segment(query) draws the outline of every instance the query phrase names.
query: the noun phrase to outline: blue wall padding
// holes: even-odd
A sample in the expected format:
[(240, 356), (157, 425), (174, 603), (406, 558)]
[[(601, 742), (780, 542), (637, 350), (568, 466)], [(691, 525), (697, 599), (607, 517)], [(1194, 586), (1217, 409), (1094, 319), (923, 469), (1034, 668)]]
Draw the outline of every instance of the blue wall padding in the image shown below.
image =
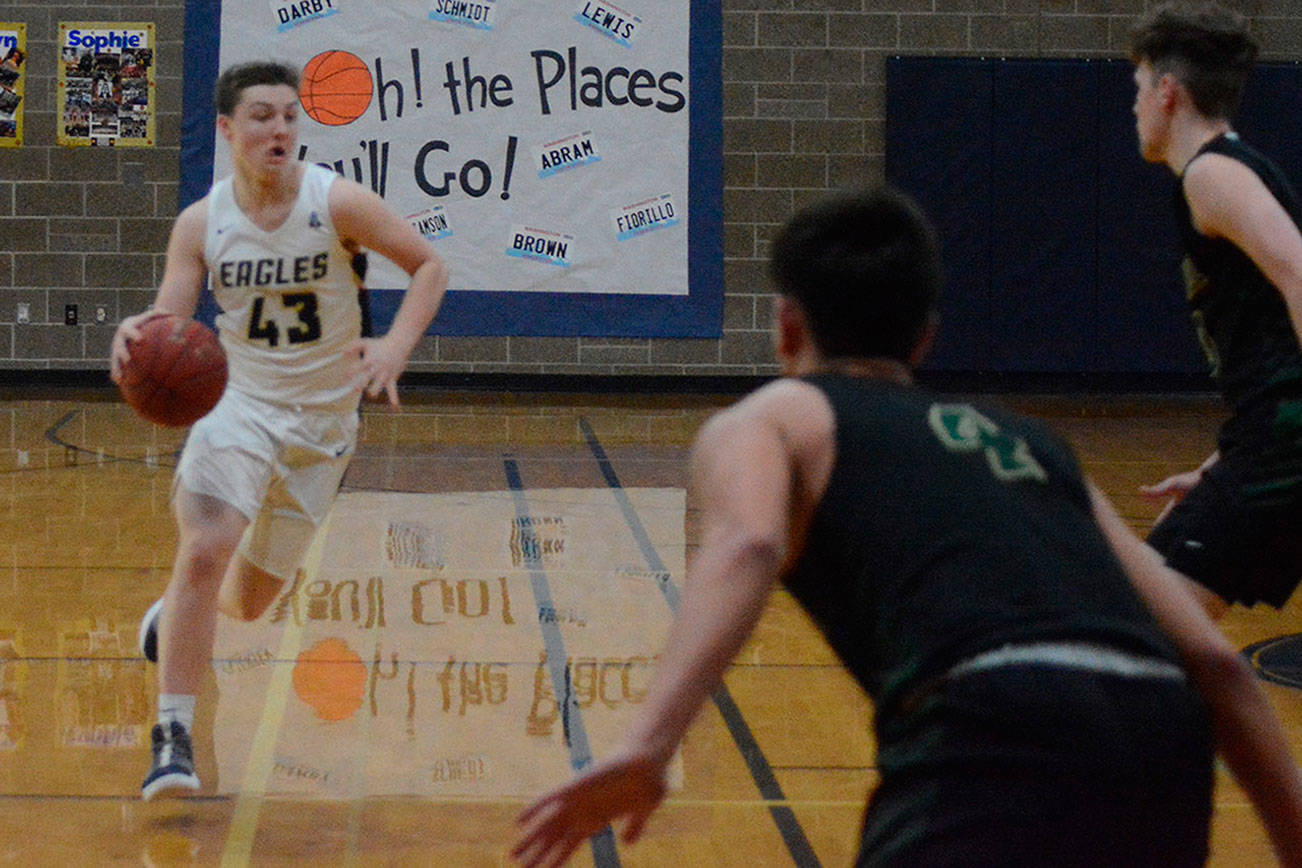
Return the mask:
[[(887, 62), (886, 175), (891, 182), (913, 195), (935, 221), (941, 236), (948, 279), (939, 338), (928, 365), (933, 370), (975, 372), (1196, 374), (1205, 370), (1184, 303), (1172, 202), (1176, 181), (1168, 168), (1146, 164), (1139, 155), (1134, 124), (1132, 65), (1127, 61), (896, 57)], [(1302, 181), (1302, 68), (1297, 64), (1261, 64), (1253, 76), (1236, 126), (1247, 140), (1281, 164), (1297, 184)]]
[[(886, 174), (901, 188), (914, 194), (926, 207), (944, 243), (947, 289), (940, 302), (940, 332), (929, 361), (930, 366), (942, 369), (964, 369), (974, 362), (985, 364), (989, 355), (990, 283), (991, 127), (993, 81), (988, 68), (955, 59), (936, 59), (931, 63), (893, 63), (888, 66)], [(919, 117), (925, 111), (927, 123), (896, 122)]]
[(993, 64), (992, 207), (991, 306), (989, 371), (1040, 371), (1085, 370), (1091, 360), (1094, 330), (1096, 222), (1094, 218), (1097, 150), (1092, 124), (1082, 128), (1081, 119), (1092, 119), (1097, 106), (1097, 81), (1091, 66), (1081, 61), (1011, 62)]

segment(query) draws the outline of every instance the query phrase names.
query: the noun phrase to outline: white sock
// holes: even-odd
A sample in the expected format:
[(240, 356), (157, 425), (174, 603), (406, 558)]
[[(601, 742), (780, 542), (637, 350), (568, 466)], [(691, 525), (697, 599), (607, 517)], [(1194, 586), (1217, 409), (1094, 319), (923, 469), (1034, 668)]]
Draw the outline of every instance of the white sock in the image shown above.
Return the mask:
[(160, 694), (158, 698), (158, 722), (166, 730), (170, 730), (170, 721), (177, 721), (184, 727), (187, 733), (192, 731), (195, 713), (196, 696), (180, 694)]

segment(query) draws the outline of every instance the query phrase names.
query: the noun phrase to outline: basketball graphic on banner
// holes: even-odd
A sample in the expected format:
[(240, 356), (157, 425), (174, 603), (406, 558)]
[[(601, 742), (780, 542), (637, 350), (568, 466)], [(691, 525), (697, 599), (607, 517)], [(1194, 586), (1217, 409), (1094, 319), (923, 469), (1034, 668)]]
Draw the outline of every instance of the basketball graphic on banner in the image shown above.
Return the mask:
[(303, 68), (299, 90), (300, 103), (308, 116), (319, 123), (330, 126), (339, 126), (351, 123), (363, 115), (372, 100), (373, 84), (370, 70), (358, 56), (343, 50), (330, 50), (316, 55)]

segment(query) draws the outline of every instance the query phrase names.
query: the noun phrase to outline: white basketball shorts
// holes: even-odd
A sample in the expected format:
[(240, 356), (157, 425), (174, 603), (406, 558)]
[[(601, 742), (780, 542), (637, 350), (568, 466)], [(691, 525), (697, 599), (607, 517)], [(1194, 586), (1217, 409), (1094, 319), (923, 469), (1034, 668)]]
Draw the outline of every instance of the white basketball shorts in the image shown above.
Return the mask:
[(191, 428), (176, 469), (174, 487), (216, 498), (240, 511), (250, 522), (237, 551), (252, 564), (281, 579), (292, 581), (321, 522), (325, 519), (355, 448), (359, 421), (357, 412), (297, 410), (277, 405), (228, 389), (214, 409)]

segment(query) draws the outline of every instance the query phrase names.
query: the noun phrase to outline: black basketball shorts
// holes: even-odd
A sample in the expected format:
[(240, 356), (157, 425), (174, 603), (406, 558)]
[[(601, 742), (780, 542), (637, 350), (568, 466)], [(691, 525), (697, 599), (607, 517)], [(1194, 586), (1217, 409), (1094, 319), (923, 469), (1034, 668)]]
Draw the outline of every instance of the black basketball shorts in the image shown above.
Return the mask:
[(1148, 541), (1172, 568), (1203, 585), (1228, 602), (1251, 606), (1261, 601), (1278, 608), (1285, 604), (1302, 578), (1302, 484), (1297, 480), (1263, 478), (1259, 459), (1244, 451), (1227, 451), (1204, 474), (1199, 484), (1184, 497), (1151, 532)]
[(1206, 864), (1212, 800), (1212, 733), (1202, 702), (1185, 680), (1138, 678), (1060, 668), (1017, 665), (969, 675), (941, 687), (922, 707), (889, 723), (878, 755), (882, 780), (866, 811), (859, 868), (1006, 868), (1013, 865), (1064, 868), (1114, 868), (1144, 865), (1189, 868)]

